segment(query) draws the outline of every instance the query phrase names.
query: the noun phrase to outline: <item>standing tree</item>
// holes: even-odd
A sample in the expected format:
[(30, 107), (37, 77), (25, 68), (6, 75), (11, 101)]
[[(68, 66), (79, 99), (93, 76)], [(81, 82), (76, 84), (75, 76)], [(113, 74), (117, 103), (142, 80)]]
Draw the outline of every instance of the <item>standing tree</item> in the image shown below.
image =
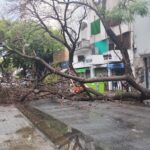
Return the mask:
[[(3, 32), (3, 37), (2, 41), (7, 41), (8, 45), (14, 49), (15, 49), (23, 53), (23, 54), (32, 55), (38, 56), (45, 60), (48, 63), (52, 63), (53, 59), (53, 52), (59, 50), (64, 49), (64, 46), (51, 38), (50, 37), (47, 33), (37, 27), (37, 24), (33, 22), (17, 22), (19, 21), (13, 22), (9, 22), (9, 25), (6, 24), (7, 21), (4, 20), (0, 23), (5, 25), (1, 25), (1, 29)], [(21, 68), (23, 69), (22, 74), (25, 78), (27, 71), (33, 75), (33, 78), (37, 78), (39, 80), (46, 72), (46, 71), (45, 67), (37, 62), (34, 63), (31, 61), (21, 57), (15, 54), (11, 54), (6, 53), (6, 55), (3, 55), (3, 60), (2, 65), (4, 69), (9, 68), (10, 70), (10, 67), (15, 68)], [(60, 35), (59, 31), (55, 30), (51, 31), (58, 35)]]

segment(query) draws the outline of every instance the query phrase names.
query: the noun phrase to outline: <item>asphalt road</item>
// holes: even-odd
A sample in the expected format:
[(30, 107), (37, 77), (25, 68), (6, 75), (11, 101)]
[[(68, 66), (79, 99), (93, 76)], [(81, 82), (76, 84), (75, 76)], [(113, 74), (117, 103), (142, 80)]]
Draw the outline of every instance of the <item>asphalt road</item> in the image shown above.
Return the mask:
[(113, 103), (109, 102), (105, 103), (95, 102), (75, 102), (71, 103), (66, 101), (62, 104), (54, 102), (50, 100), (39, 100), (41, 101), (31, 102), (31, 106), (57, 119), (64, 123), (68, 126), (76, 129), (80, 131), (84, 134), (92, 138), (96, 144), (100, 147), (105, 150), (150, 150), (150, 107), (136, 106), (127, 104)]

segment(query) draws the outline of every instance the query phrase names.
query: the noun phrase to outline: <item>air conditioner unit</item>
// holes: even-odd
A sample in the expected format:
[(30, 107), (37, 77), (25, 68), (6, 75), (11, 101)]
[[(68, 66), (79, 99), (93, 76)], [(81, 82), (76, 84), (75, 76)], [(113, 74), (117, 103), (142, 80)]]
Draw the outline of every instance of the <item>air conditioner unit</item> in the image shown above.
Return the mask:
[(88, 25), (86, 20), (84, 20), (81, 25), (81, 29), (82, 31), (86, 28), (87, 28)]

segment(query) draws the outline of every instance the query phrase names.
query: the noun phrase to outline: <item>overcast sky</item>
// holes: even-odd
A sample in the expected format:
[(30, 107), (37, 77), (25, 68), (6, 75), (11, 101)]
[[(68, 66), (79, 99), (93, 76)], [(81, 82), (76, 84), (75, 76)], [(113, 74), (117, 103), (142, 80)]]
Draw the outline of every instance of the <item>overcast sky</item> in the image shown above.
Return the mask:
[(18, 15), (12, 15), (8, 14), (9, 2), (10, 1), (11, 3), (11, 0), (0, 0), (0, 18), (4, 17), (7, 18), (12, 19), (16, 19), (16, 16)]
[(6, 15), (6, 0), (0, 0), (0, 15), (1, 17), (5, 15)]

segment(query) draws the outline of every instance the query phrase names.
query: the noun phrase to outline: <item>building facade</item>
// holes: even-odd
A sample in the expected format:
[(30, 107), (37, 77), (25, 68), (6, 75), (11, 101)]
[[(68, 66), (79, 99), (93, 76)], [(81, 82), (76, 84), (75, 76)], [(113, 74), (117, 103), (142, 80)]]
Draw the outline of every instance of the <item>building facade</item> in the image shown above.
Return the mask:
[[(88, 16), (84, 21), (82, 25), (79, 43), (78, 42), (78, 47), (76, 50), (74, 58), (74, 67), (78, 73), (82, 76), (87, 77), (92, 77), (90, 78), (96, 77), (103, 76), (122, 75), (124, 72), (124, 65), (121, 60), (122, 58), (120, 52), (116, 46), (107, 35), (104, 28), (103, 24), (93, 11), (89, 10), (88, 15)], [(132, 43), (131, 40), (132, 42), (131, 26), (126, 24), (121, 24), (120, 26), (115, 22), (110, 22), (112, 29), (115, 33), (115, 34), (121, 38), (126, 42), (125, 44), (127, 47), (131, 62), (133, 63), (133, 52), (131, 47)], [(113, 90), (113, 84), (114, 83), (110, 82), (108, 84), (108, 88), (109, 90)], [(107, 5), (110, 10), (112, 6), (112, 2), (111, 0)], [(121, 31), (120, 33), (120, 29), (121, 27)]]
[[(135, 21), (133, 25), (134, 37), (134, 58), (135, 76), (136, 78), (138, 83), (139, 83), (145, 87), (150, 88), (150, 32), (149, 28), (150, 24), (150, 17), (148, 16), (144, 17), (136, 17)], [(148, 6), (149, 8), (150, 11), (150, 6)]]

